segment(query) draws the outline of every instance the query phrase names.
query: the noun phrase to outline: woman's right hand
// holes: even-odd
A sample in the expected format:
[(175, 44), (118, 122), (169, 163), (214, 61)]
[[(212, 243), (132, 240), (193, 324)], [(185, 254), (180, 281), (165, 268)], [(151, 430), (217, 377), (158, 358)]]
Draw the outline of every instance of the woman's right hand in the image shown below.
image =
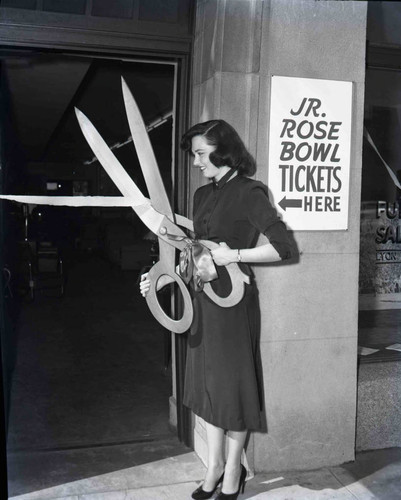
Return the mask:
[[(146, 273), (141, 275), (140, 284), (140, 292), (142, 296), (146, 298), (146, 297), (149, 292), (151, 286), (151, 282), (148, 278), (148, 273)], [(162, 288), (168, 284), (173, 283), (174, 279), (167, 275), (161, 275), (159, 279), (158, 280), (156, 287), (157, 291), (161, 290)]]
[(142, 296), (146, 298), (146, 297), (149, 292), (151, 284), (150, 280), (148, 278), (148, 273), (146, 273), (141, 275), (140, 284), (140, 292)]

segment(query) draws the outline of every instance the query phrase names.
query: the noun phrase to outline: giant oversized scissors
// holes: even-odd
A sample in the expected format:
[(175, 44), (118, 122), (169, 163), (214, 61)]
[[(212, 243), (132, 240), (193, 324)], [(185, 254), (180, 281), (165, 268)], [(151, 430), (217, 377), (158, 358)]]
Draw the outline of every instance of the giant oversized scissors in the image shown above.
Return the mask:
[[(74, 206), (131, 206), (144, 223), (159, 239), (160, 260), (149, 270), (150, 289), (146, 299), (151, 312), (164, 327), (176, 333), (182, 333), (190, 328), (193, 318), (193, 310), (191, 296), (181, 276), (176, 273), (175, 258), (175, 249), (184, 250), (187, 244), (188, 236), (178, 225), (193, 230), (193, 224), (191, 220), (173, 213), (158, 167), (148, 134), (139, 109), (124, 79), (122, 79), (123, 96), (131, 133), (148, 190), (150, 199), (145, 197), (125, 170), (94, 126), (86, 116), (76, 108), (76, 115), (83, 134), (98, 160), (124, 197), (57, 197), (35, 196), (12, 196), (4, 195), (0, 197), (24, 203), (29, 203)], [(177, 283), (183, 298), (183, 316), (177, 320), (167, 315), (161, 307), (157, 298), (157, 286), (160, 276), (168, 275), (172, 281)], [(226, 297), (220, 297), (214, 291), (208, 281), (204, 285), (204, 293), (213, 301), (221, 307), (232, 307), (242, 299), (244, 292), (244, 284), (249, 282), (249, 277), (242, 272), (235, 262), (226, 266), (232, 285), (231, 293)], [(209, 249), (218, 247), (217, 243), (203, 239), (200, 243)]]

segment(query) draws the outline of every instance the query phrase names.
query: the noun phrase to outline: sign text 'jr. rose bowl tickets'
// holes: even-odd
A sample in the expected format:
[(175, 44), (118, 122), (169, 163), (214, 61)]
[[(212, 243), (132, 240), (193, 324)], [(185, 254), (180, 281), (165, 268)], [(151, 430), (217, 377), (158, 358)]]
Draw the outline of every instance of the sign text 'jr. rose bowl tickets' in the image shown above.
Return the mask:
[(283, 219), (292, 230), (347, 230), (348, 224), (349, 187), (351, 142), (352, 94), (352, 82), (273, 76), (272, 82), (269, 150), (269, 162), (268, 185), (274, 197), (274, 202)]

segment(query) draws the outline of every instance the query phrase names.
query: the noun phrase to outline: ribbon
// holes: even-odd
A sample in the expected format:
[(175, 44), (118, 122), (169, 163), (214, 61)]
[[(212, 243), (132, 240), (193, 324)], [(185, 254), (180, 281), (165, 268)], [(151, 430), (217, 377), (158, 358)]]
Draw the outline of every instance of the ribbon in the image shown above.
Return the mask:
[(398, 189), (401, 189), (401, 185), (396, 175), (383, 158), (378, 150), (365, 126), (364, 129), (364, 134), (369, 143), (377, 154), (386, 168), (388, 172), (394, 183)]
[(194, 287), (195, 291), (200, 291), (203, 289), (204, 283), (209, 282), (217, 278), (218, 275), (209, 249), (197, 240), (186, 237), (169, 234), (167, 234), (168, 238), (177, 241), (186, 241), (186, 247), (180, 252), (179, 265), (179, 269), (180, 275), (186, 284), (193, 280)]
[(0, 199), (14, 201), (21, 203), (41, 205), (60, 206), (83, 207), (133, 207), (137, 205), (137, 201), (133, 198), (122, 196), (54, 196), (18, 195), (0, 195)]

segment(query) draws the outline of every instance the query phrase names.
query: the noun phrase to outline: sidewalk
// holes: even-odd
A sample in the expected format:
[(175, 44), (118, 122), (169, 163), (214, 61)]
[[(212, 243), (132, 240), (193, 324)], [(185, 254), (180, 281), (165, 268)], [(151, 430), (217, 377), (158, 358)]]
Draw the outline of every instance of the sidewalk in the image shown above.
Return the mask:
[[(330, 499), (353, 500), (357, 499), (362, 500), (374, 499), (385, 500), (401, 500), (401, 448), (390, 449), (359, 453), (355, 462), (335, 467), (326, 467), (313, 471), (258, 474), (247, 483), (244, 494), (239, 496), (239, 500), (325, 500)], [(190, 500), (192, 491), (200, 484), (204, 474), (204, 466), (192, 451), (182, 455), (95, 477), (65, 484), (19, 496), (12, 497), (13, 500), (48, 500), (52, 499), (75, 500)]]

